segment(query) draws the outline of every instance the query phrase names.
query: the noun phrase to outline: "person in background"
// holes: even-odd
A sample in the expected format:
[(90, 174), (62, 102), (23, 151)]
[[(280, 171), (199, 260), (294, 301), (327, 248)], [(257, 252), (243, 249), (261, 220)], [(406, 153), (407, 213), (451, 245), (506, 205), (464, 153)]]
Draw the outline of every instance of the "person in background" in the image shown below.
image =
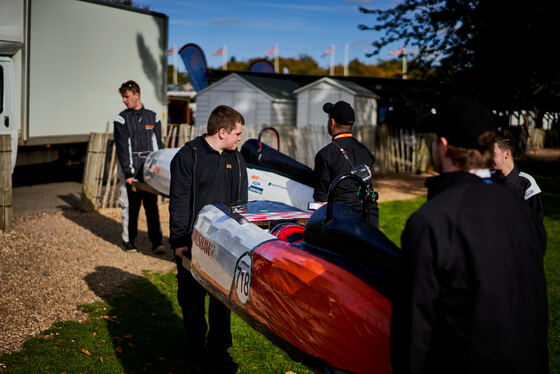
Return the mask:
[(542, 221), (544, 218), (544, 214), (541, 191), (534, 178), (530, 175), (519, 170), (514, 162), (513, 153), (514, 149), (513, 144), (513, 137), (504, 132), (501, 136), (499, 135), (494, 147), (494, 170), (492, 173), (492, 179), (496, 182), (504, 185), (528, 204)]
[(411, 373), (489, 373), (549, 373), (547, 337), (548, 311), (543, 261), (546, 245), (546, 234), (536, 215), (528, 214), (524, 202), (490, 179), (495, 136), (492, 112), (473, 98), (454, 96), (445, 101), (436, 114), (423, 116), (419, 121), (419, 132), (433, 133), (432, 156), (438, 175), (427, 180), (428, 201), (409, 217), (402, 235), (402, 262), (392, 306), (391, 359), (394, 374)]
[[(322, 110), (328, 114), (328, 131), (332, 138), (332, 142), (321, 149), (316, 155), (315, 159), (314, 174), (316, 182), (313, 197), (316, 203), (326, 203), (330, 185), (336, 177), (348, 173), (357, 166), (363, 164), (367, 166), (372, 170), (375, 158), (365, 146), (353, 137), (352, 132), (355, 116), (353, 108), (346, 102), (339, 100), (336, 104), (325, 103)], [(355, 181), (347, 180), (340, 183), (334, 191), (334, 201), (340, 201), (349, 206), (355, 213), (360, 214), (362, 207), (362, 201), (357, 197), (358, 189)], [(379, 228), (379, 211), (376, 199), (370, 199), (367, 204), (368, 216), (368, 221), (373, 227)], [(371, 180), (369, 186), (372, 192)]]
[(229, 354), (228, 349), (233, 344), (230, 328), (230, 310), (215, 297), (210, 295), (208, 318), (209, 330), (205, 318), (205, 301), (206, 291), (182, 265), (182, 256), (191, 257), (193, 224), (197, 215), (205, 205), (216, 202), (246, 202), (248, 197), (248, 185), (245, 161), (237, 150), (237, 145), (241, 138), (244, 122), (243, 116), (229, 106), (221, 105), (213, 110), (208, 120), (207, 133), (188, 142), (180, 149), (171, 161), (170, 201), (169, 205), (170, 223), (170, 245), (174, 251), (178, 273), (178, 301), (182, 308), (183, 318), (186, 331), (186, 359), (189, 373), (205, 373), (213, 366), (220, 373), (235, 373), (238, 367)]
[(138, 217), (141, 204), (143, 204), (146, 216), (148, 229), (148, 236), (152, 244), (152, 252), (156, 254), (164, 253), (165, 249), (162, 244), (162, 234), (156, 195), (148, 192), (133, 189), (132, 183), (135, 179), (142, 180), (143, 166), (145, 159), (150, 152), (163, 148), (161, 137), (161, 123), (158, 115), (154, 112), (145, 108), (140, 98), (140, 86), (135, 82), (130, 80), (120, 85), (119, 92), (126, 107), (114, 120), (114, 137), (118, 162), (118, 175), (120, 186), (120, 197), (119, 202), (122, 209), (122, 248), (126, 251), (137, 251), (134, 242), (138, 233)]

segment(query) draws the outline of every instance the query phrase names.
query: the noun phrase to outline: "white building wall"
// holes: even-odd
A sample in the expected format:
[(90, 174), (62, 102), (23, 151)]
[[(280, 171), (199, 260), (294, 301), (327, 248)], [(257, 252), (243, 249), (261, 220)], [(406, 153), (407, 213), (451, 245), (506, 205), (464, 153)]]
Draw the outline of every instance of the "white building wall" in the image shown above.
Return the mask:
[(270, 123), (271, 119), (271, 99), (242, 79), (236, 76), (235, 75), (223, 82), (210, 86), (196, 97), (197, 111), (195, 121), (195, 126), (206, 126), (209, 115), (214, 108), (219, 105), (228, 105), (238, 111), (244, 116), (246, 124), (253, 124)]
[(377, 125), (377, 100), (374, 98), (363, 96), (355, 96), (355, 105), (354, 107), (356, 119), (356, 124), (361, 125)]
[(297, 94), (297, 126), (301, 127), (309, 125), (321, 125), (325, 124), (327, 120), (327, 116), (322, 109), (324, 103), (329, 102), (335, 103), (336, 102), (342, 100), (347, 102), (354, 106), (354, 98), (352, 94), (347, 91), (326, 82), (322, 82), (305, 90), (301, 91)]
[(286, 102), (282, 101), (283, 102), (273, 102), (271, 108), (272, 106), (271, 120), (270, 125), (289, 125), (294, 126), (296, 122), (296, 105), (295, 101)]

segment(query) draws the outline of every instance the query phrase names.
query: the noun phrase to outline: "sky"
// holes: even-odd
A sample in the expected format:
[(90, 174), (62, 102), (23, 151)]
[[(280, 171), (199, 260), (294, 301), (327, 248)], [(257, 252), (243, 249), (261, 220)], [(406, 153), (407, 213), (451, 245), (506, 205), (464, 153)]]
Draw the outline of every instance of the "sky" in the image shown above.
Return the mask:
[[(218, 68), (223, 65), (223, 55), (213, 56), (221, 47), (226, 46), (228, 60), (233, 56), (238, 60), (246, 60), (263, 56), (277, 44), (280, 57), (298, 57), (303, 54), (310, 56), (318, 62), (320, 66), (326, 68), (330, 66), (331, 55), (321, 56), (334, 44), (334, 64), (344, 64), (345, 54), (345, 45), (348, 44), (348, 62), (355, 58), (367, 64), (376, 64), (379, 58), (388, 59), (390, 53), (401, 45), (390, 45), (383, 49), (379, 56), (366, 58), (365, 53), (372, 51), (371, 42), (380, 35), (374, 31), (362, 31), (357, 28), (359, 24), (373, 25), (375, 19), (374, 15), (361, 14), (358, 7), (387, 9), (394, 6), (398, 0), (275, 0), (267, 1), (245, 0), (136, 0), (136, 4), (149, 6), (150, 10), (166, 14), (169, 18), (168, 48), (175, 46), (179, 49), (187, 43), (194, 43), (200, 46), (204, 53), (209, 67)], [(178, 71), (186, 70), (180, 58), (178, 58)], [(174, 65), (174, 58), (170, 55), (168, 63)]]

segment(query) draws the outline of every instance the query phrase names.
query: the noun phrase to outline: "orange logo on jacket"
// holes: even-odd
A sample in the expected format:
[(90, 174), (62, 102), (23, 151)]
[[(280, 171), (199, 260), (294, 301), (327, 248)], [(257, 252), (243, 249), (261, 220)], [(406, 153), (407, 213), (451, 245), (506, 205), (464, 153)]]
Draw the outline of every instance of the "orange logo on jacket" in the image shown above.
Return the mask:
[(226, 163), (226, 168), (231, 169), (232, 167), (232, 165), (228, 163), (227, 165)]
[(153, 130), (155, 126), (153, 125), (145, 125), (145, 129)]

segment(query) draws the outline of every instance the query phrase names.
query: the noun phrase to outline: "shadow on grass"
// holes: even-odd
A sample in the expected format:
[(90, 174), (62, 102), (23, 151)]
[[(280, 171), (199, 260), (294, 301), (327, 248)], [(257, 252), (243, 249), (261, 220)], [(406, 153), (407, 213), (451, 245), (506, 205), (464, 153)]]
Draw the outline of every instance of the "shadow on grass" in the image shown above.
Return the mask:
[[(105, 310), (97, 308), (93, 305), (84, 307), (85, 312), (90, 313), (90, 318), (98, 317), (107, 320), (107, 330), (112, 340), (116, 357), (120, 362), (125, 373), (144, 372), (160, 373), (179, 372), (184, 372), (185, 364), (182, 359), (183, 355), (182, 349), (185, 345), (185, 339), (183, 322), (179, 316), (175, 296), (176, 288), (174, 284), (177, 281), (173, 272), (157, 278), (157, 288), (148, 278), (155, 279), (148, 274), (147, 278), (135, 276), (113, 267), (99, 266), (95, 272), (87, 275), (85, 279), (91, 289), (104, 299), (108, 306)], [(107, 297), (104, 293), (103, 281), (107, 277), (132, 278), (122, 286), (119, 294)]]
[[(61, 321), (25, 342), (21, 351), (0, 355), (0, 373), (20, 374), (41, 373), (185, 373), (182, 349), (185, 340), (183, 323), (177, 312), (175, 274), (171, 272), (164, 274), (146, 274), (142, 277), (111, 267), (97, 267), (96, 271), (84, 277), (89, 287), (103, 298), (104, 302), (97, 302), (81, 306), (80, 309), (88, 314), (88, 318), (82, 321)], [(118, 291), (109, 297), (104, 286), (107, 277), (127, 280)]]

